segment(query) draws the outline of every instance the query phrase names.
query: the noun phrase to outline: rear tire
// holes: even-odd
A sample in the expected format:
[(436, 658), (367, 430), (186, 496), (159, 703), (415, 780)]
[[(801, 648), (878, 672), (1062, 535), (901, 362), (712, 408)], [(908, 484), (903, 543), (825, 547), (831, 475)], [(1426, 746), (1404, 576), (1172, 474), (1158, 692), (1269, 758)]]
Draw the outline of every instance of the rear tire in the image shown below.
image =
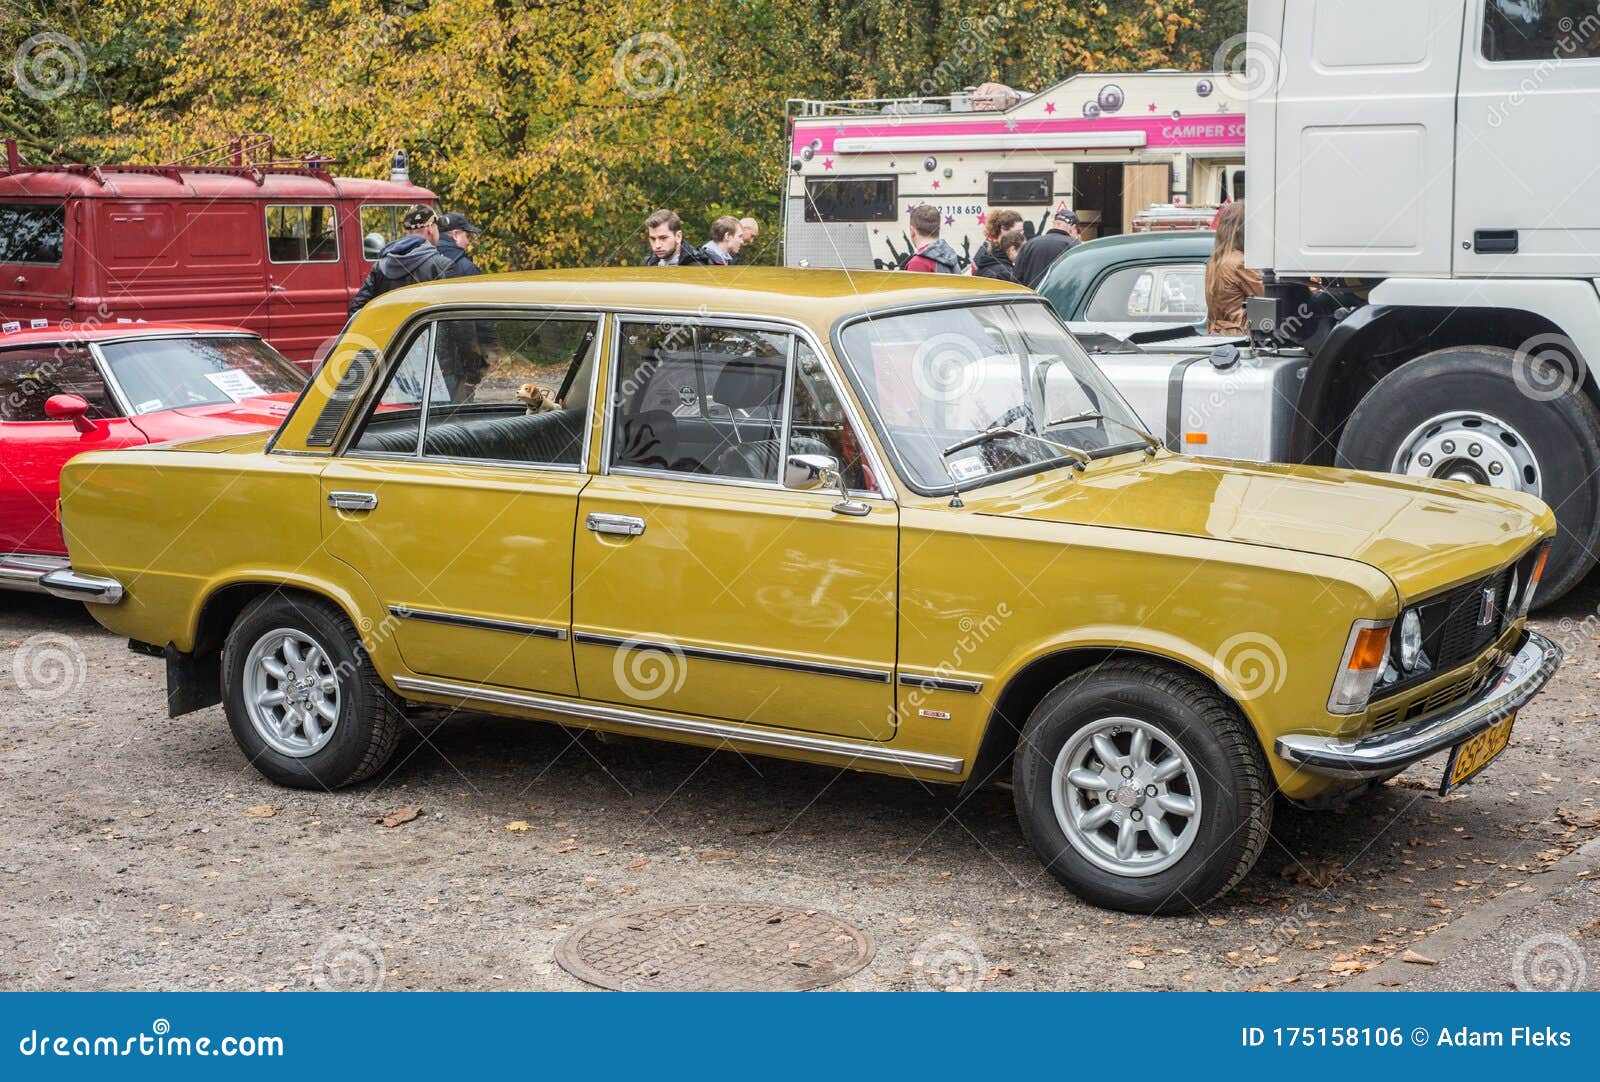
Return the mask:
[[(1537, 389), (1570, 387), (1572, 380), (1551, 361), (1536, 357), (1522, 359), (1510, 349), (1473, 346), (1442, 350), (1411, 361), (1383, 378), (1353, 410), (1339, 442), (1336, 464), (1344, 467), (1415, 475), (1490, 477), (1469, 455), (1452, 464), (1432, 446), (1426, 430), (1434, 419), (1465, 416), (1462, 431), (1486, 433), (1487, 465), (1498, 468), (1497, 480), (1518, 472), (1523, 481), (1516, 488), (1539, 495), (1556, 513), (1560, 527), (1535, 602), (1547, 606), (1576, 586), (1595, 565), (1600, 538), (1600, 410), (1577, 388), (1547, 398)], [(1529, 378), (1518, 382), (1518, 364), (1529, 365)]]
[(273, 782), (286, 787), (329, 790), (364, 780), (382, 768), (393, 754), (405, 720), (400, 703), (379, 678), (351, 622), (339, 608), (322, 599), (299, 593), (272, 592), (247, 605), (227, 635), (222, 658), (223, 704), (232, 732), (252, 766)]
[(1252, 868), (1267, 841), (1272, 817), (1274, 786), (1257, 737), (1236, 706), (1206, 680), (1158, 662), (1115, 661), (1067, 680), (1050, 692), (1028, 718), (1013, 763), (1014, 800), (1022, 831), (1048, 872), (1076, 895), (1096, 905), (1122, 911), (1157, 915), (1195, 911), (1231, 889)]

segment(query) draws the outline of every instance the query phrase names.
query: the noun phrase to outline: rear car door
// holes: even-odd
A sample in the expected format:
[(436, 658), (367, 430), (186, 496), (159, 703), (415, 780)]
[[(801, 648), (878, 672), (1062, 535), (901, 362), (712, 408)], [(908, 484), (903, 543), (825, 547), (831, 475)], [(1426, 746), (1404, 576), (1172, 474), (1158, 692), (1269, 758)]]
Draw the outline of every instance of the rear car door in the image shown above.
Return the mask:
[[(147, 442), (111, 392), (89, 348), (81, 342), (53, 342), (6, 348), (0, 343), (0, 553), (65, 553), (57, 512), (60, 471), (69, 459), (85, 451), (115, 449)], [(89, 403), (88, 419), (93, 425), (92, 431), (79, 431), (72, 421), (53, 419), (45, 414), (45, 401), (57, 394), (77, 394)]]
[[(502, 686), (568, 696), (576, 694), (570, 648), (572, 549), (578, 497), (588, 479), (584, 467), (602, 322), (595, 312), (455, 312), (401, 332), (400, 355), (381, 396), (359, 425), (346, 449), (322, 473), (325, 548), (360, 573), (387, 608), (386, 623), (372, 634), (391, 635), (406, 665), (417, 674), (477, 685)], [(546, 385), (562, 395), (561, 407), (539, 413), (516, 396), (525, 382)]]
[[(643, 708), (870, 740), (889, 740), (895, 733), (893, 678), (896, 654), (898, 510), (879, 493), (849, 414), (820, 356), (807, 341), (785, 328), (732, 321), (650, 321), (622, 317), (613, 349), (603, 475), (593, 479), (580, 500), (574, 562), (573, 653), (584, 698)], [(784, 464), (790, 454), (826, 455), (840, 462), (856, 505), (842, 513), (840, 492), (786, 488)]]

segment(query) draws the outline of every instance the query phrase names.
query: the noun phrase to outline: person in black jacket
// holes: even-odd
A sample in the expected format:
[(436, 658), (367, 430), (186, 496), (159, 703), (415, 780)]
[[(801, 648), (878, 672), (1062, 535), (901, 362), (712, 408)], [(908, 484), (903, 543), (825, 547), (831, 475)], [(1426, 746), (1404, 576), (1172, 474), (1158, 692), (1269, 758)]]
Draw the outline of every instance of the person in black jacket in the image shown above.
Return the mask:
[(439, 216), (438, 221), (439, 238), (435, 245), (439, 252), (452, 261), (453, 271), (450, 277), (472, 276), (483, 273), (470, 257), (469, 253), (474, 240), (482, 232), (464, 214), (449, 212)]
[(678, 215), (670, 210), (662, 209), (653, 213), (644, 223), (652, 254), (645, 261), (645, 266), (719, 265), (713, 257), (699, 248), (684, 242), (682, 224)]
[(1024, 242), (1024, 232), (1019, 227), (1001, 234), (996, 240), (981, 247), (974, 260), (974, 275), (1014, 283), (1019, 282), (1013, 265)]
[(1051, 229), (1027, 242), (1017, 257), (1015, 271), (1018, 282), (1030, 288), (1037, 288), (1051, 265), (1060, 255), (1081, 243), (1079, 236), (1079, 221), (1071, 209), (1062, 208), (1055, 212)]
[(348, 314), (352, 316), (374, 298), (401, 286), (451, 277), (455, 265), (433, 245), (439, 238), (436, 212), (432, 208), (418, 205), (409, 208), (401, 222), (408, 233), (383, 249), (364, 283), (349, 305)]

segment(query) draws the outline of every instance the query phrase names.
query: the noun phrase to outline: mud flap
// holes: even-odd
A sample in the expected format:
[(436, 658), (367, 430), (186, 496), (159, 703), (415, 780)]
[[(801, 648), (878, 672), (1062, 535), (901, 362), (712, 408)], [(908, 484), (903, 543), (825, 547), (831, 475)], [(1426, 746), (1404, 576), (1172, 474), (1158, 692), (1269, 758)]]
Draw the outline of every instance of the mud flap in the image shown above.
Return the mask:
[(163, 652), (166, 662), (167, 703), (169, 717), (175, 718), (220, 703), (222, 698), (220, 675), (220, 653), (214, 652), (202, 657), (181, 653), (169, 642)]

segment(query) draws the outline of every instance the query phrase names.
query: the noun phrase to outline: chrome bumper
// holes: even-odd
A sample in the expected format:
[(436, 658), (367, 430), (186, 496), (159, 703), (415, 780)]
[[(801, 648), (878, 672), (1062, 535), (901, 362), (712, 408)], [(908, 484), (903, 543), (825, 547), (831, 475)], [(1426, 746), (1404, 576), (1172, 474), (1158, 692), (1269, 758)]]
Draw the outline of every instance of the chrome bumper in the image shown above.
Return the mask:
[(107, 577), (84, 575), (74, 571), (69, 566), (46, 573), (39, 580), (39, 587), (45, 592), (57, 597), (93, 604), (115, 605), (123, 599), (123, 586), (118, 580)]
[(41, 580), (46, 574), (69, 567), (69, 560), (64, 556), (43, 555), (20, 553), (0, 553), (0, 589), (7, 589), (43, 593), (47, 592), (41, 584)]
[(1329, 736), (1293, 734), (1277, 738), (1275, 754), (1297, 767), (1319, 775), (1349, 779), (1369, 778), (1393, 772), (1474, 736), (1517, 711), (1542, 690), (1561, 665), (1564, 651), (1549, 640), (1531, 630), (1497, 679), (1470, 700), (1413, 722), (1351, 741)]

